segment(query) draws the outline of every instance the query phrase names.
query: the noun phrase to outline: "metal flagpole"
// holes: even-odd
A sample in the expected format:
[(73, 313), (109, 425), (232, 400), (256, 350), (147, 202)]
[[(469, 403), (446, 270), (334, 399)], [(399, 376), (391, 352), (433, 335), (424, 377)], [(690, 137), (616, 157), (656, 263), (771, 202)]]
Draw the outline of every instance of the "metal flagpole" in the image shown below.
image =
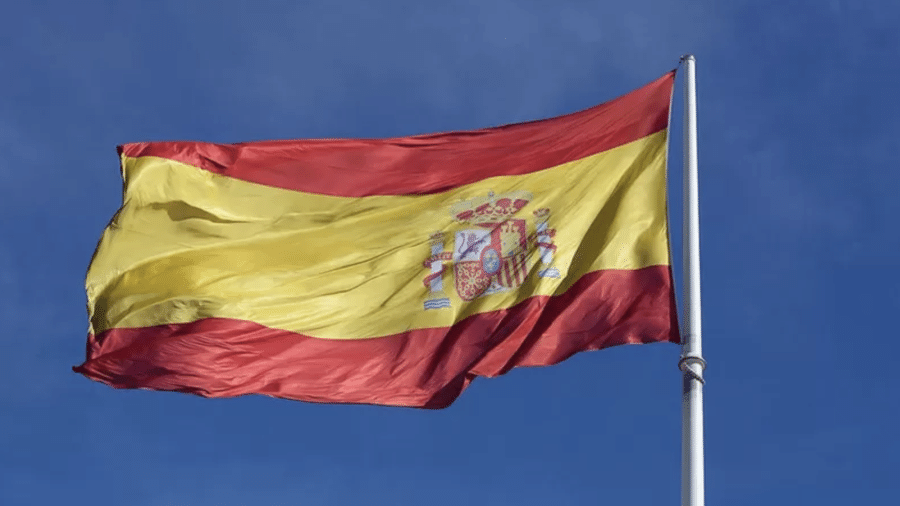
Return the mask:
[(685, 69), (684, 88), (683, 209), (683, 269), (684, 273), (682, 351), (679, 367), (683, 372), (682, 409), (682, 506), (704, 506), (704, 492), (703, 403), (702, 390), (704, 381), (702, 377), (706, 364), (702, 357), (701, 338), (701, 312), (699, 246), (699, 214), (695, 62), (694, 55), (686, 55), (681, 58)]

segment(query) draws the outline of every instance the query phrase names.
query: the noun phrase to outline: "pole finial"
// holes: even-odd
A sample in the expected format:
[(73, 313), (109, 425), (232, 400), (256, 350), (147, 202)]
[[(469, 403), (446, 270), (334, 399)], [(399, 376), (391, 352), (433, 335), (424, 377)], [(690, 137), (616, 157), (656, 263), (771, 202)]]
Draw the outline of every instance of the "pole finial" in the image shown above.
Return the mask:
[(682, 62), (689, 60), (694, 61), (695, 59), (694, 55), (690, 53), (687, 53), (681, 56), (679, 61)]

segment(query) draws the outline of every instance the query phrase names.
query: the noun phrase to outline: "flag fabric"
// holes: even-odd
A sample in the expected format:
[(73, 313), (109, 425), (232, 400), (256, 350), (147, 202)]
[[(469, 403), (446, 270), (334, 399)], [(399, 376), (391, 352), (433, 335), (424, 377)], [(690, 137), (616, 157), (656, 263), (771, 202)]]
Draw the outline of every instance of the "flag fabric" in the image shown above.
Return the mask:
[(360, 403), (435, 408), (449, 406), (475, 377), (494, 377), (515, 367), (551, 365), (580, 352), (624, 344), (679, 341), (670, 260), (666, 206), (666, 149), (673, 71), (637, 90), (596, 107), (552, 119), (479, 130), (386, 139), (291, 140), (226, 144), (195, 142), (151, 142), (119, 146), (124, 189), (123, 205), (104, 232), (86, 275), (89, 323), (86, 361), (74, 371), (114, 387), (186, 392), (214, 398), (256, 394), (318, 402)]

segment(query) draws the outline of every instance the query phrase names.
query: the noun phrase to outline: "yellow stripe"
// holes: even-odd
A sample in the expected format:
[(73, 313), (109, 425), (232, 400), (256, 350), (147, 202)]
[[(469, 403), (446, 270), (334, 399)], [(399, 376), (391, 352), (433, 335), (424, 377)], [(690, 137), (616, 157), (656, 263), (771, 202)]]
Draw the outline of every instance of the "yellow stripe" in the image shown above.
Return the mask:
[[(178, 162), (154, 157), (122, 158), (126, 189), (124, 206), (103, 235), (86, 280), (92, 331), (188, 322), (207, 317), (236, 318), (316, 337), (338, 339), (376, 337), (421, 328), (448, 326), (470, 315), (509, 307), (533, 295), (552, 295), (564, 292), (585, 273), (605, 269), (633, 269), (669, 263), (665, 200), (665, 130), (603, 153), (527, 175), (494, 177), (435, 195), (350, 198), (301, 193), (228, 178)], [(553, 264), (561, 278), (538, 277), (543, 268), (536, 248), (528, 248), (527, 277), (521, 289), (486, 295), (467, 302), (456, 295), (452, 263), (441, 278), (451, 308), (424, 310), (423, 302), (431, 296), (423, 281), (431, 271), (422, 264), (431, 254), (430, 234), (444, 230), (444, 251), (453, 251), (456, 232), (478, 228), (455, 220), (450, 208), (466, 200), (486, 197), (491, 190), (498, 198), (508, 192), (530, 192), (534, 198), (514, 217), (527, 219), (528, 234), (535, 233), (535, 209), (549, 208), (548, 226), (556, 231)]]

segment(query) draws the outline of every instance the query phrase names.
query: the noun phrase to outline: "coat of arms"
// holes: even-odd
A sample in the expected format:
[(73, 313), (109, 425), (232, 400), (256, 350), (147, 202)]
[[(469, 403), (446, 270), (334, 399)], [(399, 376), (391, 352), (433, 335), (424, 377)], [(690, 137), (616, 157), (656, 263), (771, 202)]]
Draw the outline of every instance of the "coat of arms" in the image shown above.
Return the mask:
[(443, 274), (447, 261), (453, 264), (454, 286), (459, 297), (465, 301), (518, 288), (529, 274), (529, 250), (539, 249), (541, 268), (538, 272), (538, 277), (560, 278), (559, 271), (551, 265), (556, 247), (552, 241), (554, 230), (548, 228), (549, 209), (544, 208), (534, 211), (536, 221), (534, 232), (530, 234), (527, 219), (519, 213), (532, 199), (532, 194), (525, 192), (514, 192), (497, 196), (491, 192), (486, 196), (460, 202), (451, 207), (451, 213), (457, 221), (469, 227), (454, 233), (452, 251), (444, 251), (445, 234), (439, 231), (431, 236), (431, 255), (423, 264), (432, 271), (423, 282), (431, 290), (424, 306), (425, 310), (451, 307), (450, 300), (443, 291)]

